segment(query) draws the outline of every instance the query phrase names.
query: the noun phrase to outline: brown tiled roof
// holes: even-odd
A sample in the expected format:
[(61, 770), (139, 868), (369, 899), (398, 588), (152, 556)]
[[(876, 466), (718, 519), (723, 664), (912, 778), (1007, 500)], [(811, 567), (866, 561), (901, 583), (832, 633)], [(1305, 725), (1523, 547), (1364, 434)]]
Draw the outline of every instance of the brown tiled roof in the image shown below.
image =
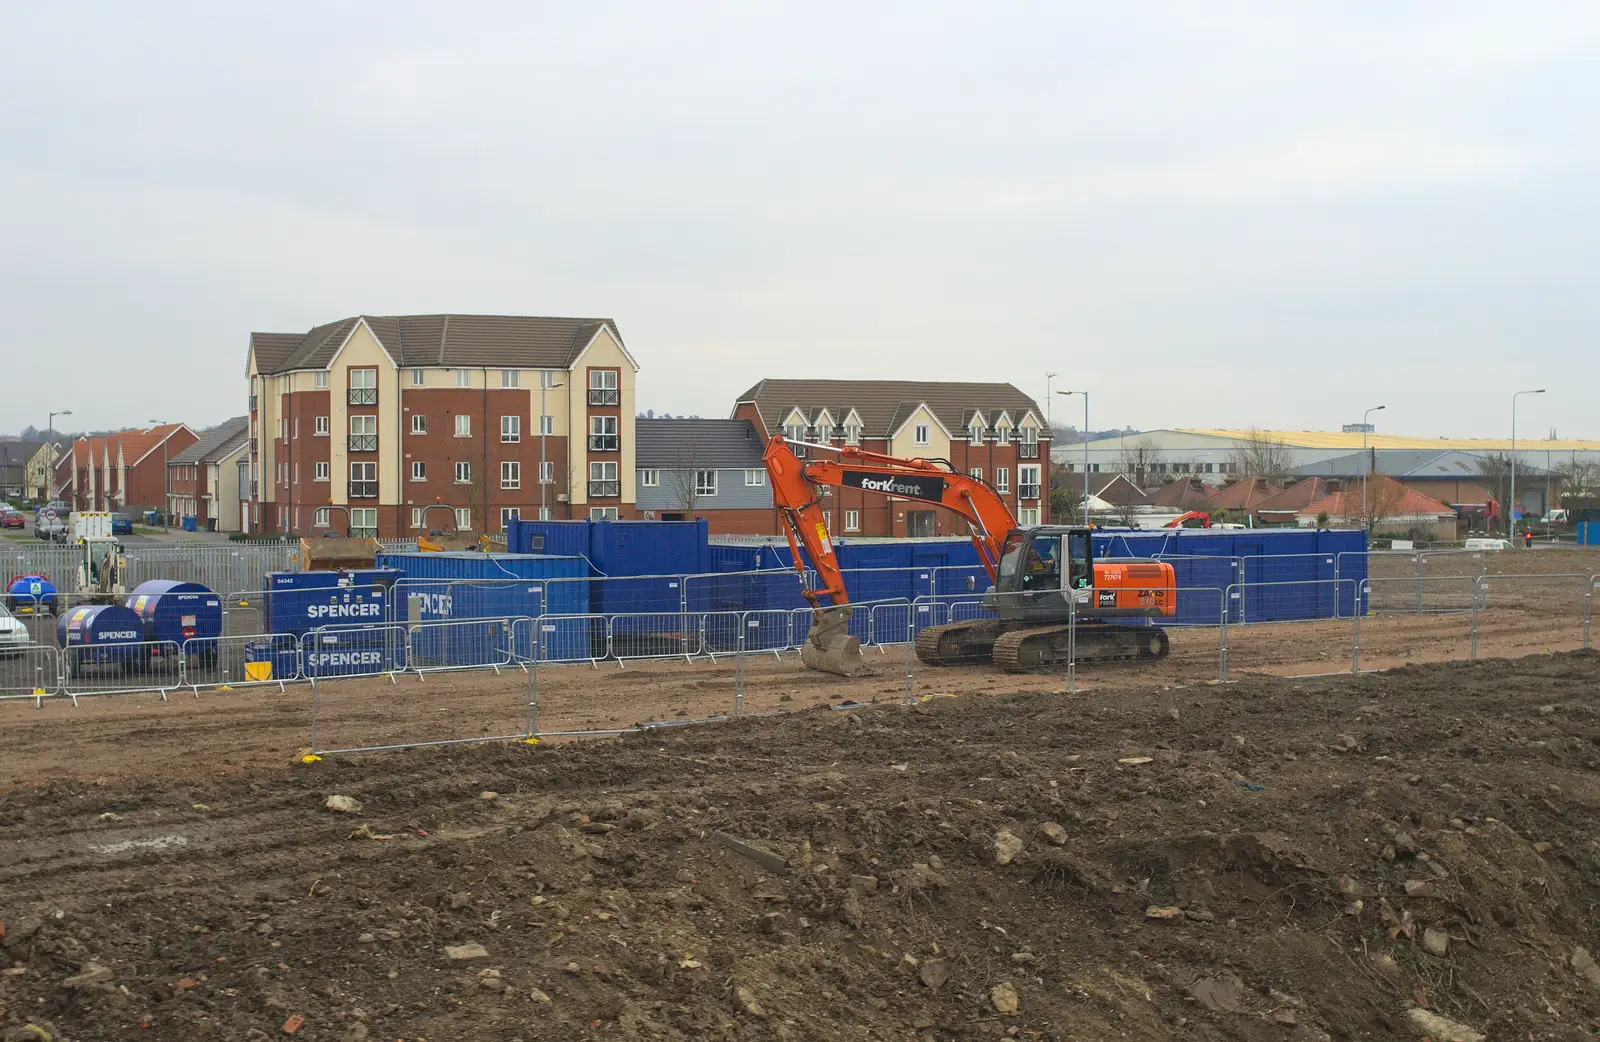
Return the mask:
[(1198, 478), (1180, 478), (1147, 495), (1150, 505), (1184, 510), (1195, 509), (1204, 509), (1211, 495), (1211, 489)]
[[(1371, 475), (1368, 480), (1368, 507), (1374, 506), (1379, 494), (1373, 491), (1384, 483), (1397, 485), (1402, 491), (1398, 499), (1382, 504), (1385, 517), (1454, 516), (1456, 512), (1447, 505), (1383, 475)], [(1357, 487), (1345, 489), (1313, 502), (1300, 510), (1300, 516), (1317, 516), (1325, 513), (1330, 517), (1358, 517), (1362, 515), (1362, 493), (1357, 482)]]
[(964, 437), (966, 422), (975, 411), (981, 411), (990, 427), (1003, 411), (1015, 426), (1030, 411), (1041, 426), (1041, 438), (1048, 438), (1042, 411), (1033, 399), (1009, 383), (801, 379), (763, 379), (738, 397), (738, 403), (753, 402), (769, 432), (777, 432), (792, 409), (798, 408), (811, 423), (825, 406), (836, 424), (842, 424), (852, 408), (861, 416), (865, 438), (888, 438), (920, 404), (925, 404), (954, 437)]
[(1284, 488), (1269, 498), (1255, 504), (1253, 509), (1257, 512), (1297, 512), (1311, 503), (1330, 494), (1327, 482), (1318, 476), (1301, 480)]
[(208, 463), (224, 458), (248, 437), (248, 417), (240, 416), (225, 421), (179, 453), (170, 457), (169, 465)]
[(1244, 479), (1225, 486), (1213, 494), (1208, 501), (1206, 509), (1250, 512), (1258, 508), (1262, 503), (1282, 491), (1279, 487), (1272, 484), (1265, 478), (1258, 477)]
[(318, 326), (303, 334), (251, 334), (258, 371), (265, 374), (326, 367), (359, 321), (364, 321), (399, 367), (443, 366), (448, 367), (567, 368), (603, 327), (621, 344), (623, 340), (611, 319), (445, 314), (400, 316), (355, 316)]

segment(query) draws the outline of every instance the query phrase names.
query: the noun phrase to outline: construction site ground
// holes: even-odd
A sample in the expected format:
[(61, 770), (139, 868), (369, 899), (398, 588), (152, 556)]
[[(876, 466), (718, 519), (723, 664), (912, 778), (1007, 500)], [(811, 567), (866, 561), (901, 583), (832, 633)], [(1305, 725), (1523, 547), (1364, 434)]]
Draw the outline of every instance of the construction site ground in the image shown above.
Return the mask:
[[(1467, 623), (1456, 615), (1362, 619), (1363, 664), (1389, 672), (1293, 679), (1278, 674), (1348, 670), (1349, 621), (1230, 629), (1231, 684), (1216, 684), (1216, 629), (1182, 631), (1164, 664), (1083, 670), (1070, 696), (1061, 677), (917, 667), (908, 709), (902, 650), (872, 655), (873, 674), (849, 681), (803, 673), (792, 657), (747, 660), (745, 719), (595, 739), (451, 746), (300, 761), (309, 740), (309, 688), (233, 690), (0, 706), (0, 1038), (13, 1042), (119, 1039), (1059, 1039), (1581, 1039), (1600, 1033), (1599, 823), (1600, 658), (1577, 651), (1580, 629), (1529, 606), (1480, 613), (1480, 654), (1526, 657), (1430, 665), (1463, 649)], [(319, 684), (319, 744), (517, 732), (530, 678), (519, 671)], [(541, 669), (538, 722), (550, 729), (693, 720), (732, 712), (734, 662)]]

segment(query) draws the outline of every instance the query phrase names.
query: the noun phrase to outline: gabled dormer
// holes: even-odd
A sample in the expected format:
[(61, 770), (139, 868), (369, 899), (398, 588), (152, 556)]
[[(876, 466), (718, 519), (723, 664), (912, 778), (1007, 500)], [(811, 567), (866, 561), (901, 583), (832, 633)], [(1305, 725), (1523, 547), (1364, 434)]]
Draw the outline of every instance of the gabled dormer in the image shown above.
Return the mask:
[(1015, 426), (1008, 411), (1002, 411), (993, 423), (996, 444), (1004, 446), (1010, 444), (1013, 438)]
[(984, 442), (986, 435), (986, 421), (981, 411), (975, 410), (967, 421), (967, 439), (971, 445), (978, 445)]
[(860, 445), (864, 434), (864, 425), (861, 417), (857, 410), (852, 407), (847, 412), (843, 421), (843, 438), (846, 445)]

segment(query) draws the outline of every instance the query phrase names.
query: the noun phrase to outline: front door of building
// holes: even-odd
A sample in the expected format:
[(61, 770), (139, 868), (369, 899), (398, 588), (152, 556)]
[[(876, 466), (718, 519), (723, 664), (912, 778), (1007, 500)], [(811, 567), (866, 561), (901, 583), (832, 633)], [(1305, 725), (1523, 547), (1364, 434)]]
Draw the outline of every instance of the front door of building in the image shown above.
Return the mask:
[(933, 537), (935, 533), (935, 516), (933, 511), (907, 511), (907, 535), (914, 538), (923, 537)]

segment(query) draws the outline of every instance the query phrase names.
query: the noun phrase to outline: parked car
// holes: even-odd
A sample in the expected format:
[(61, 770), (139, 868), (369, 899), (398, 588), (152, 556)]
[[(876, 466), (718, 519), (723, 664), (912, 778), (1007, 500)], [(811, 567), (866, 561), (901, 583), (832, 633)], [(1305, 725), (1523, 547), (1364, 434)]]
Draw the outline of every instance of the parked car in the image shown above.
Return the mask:
[(118, 513), (112, 515), (111, 530), (111, 535), (131, 535), (133, 531), (133, 527), (131, 519), (123, 514)]
[(44, 540), (59, 542), (65, 542), (67, 537), (67, 525), (61, 518), (48, 519), (42, 516), (36, 518), (34, 531), (35, 537)]
[(0, 528), (21, 530), (26, 528), (26, 518), (20, 511), (8, 510), (0, 513)]
[(0, 655), (19, 654), (32, 644), (31, 636), (25, 624), (11, 615), (4, 606), (0, 604)]

